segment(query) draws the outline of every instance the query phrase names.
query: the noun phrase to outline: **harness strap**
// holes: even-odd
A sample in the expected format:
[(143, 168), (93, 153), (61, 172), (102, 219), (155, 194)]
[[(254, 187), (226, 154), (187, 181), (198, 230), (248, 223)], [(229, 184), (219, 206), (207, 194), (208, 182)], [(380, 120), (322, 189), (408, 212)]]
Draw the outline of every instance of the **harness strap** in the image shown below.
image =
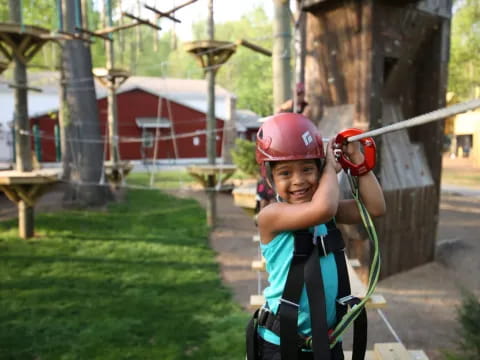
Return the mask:
[(279, 306), (280, 325), (280, 336), (281, 340), (280, 347), (282, 359), (294, 360), (298, 360), (297, 335), (297, 328), (299, 308), (299, 301), (303, 287), (304, 281), (304, 266), (307, 259), (309, 248), (313, 245), (311, 239), (311, 234), (307, 231), (297, 231), (295, 234), (295, 249), (287, 277), (285, 286)]
[(257, 360), (259, 352), (258, 345), (257, 340), (256, 342), (258, 323), (258, 319), (259, 313), (261, 309), (257, 309), (252, 317), (249, 322), (246, 329), (246, 340), (247, 360)]
[(326, 309), (324, 289), (323, 280), (320, 266), (318, 261), (319, 257), (317, 245), (315, 246), (307, 261), (304, 271), (307, 294), (310, 307), (312, 334), (313, 341), (312, 346), (315, 360), (331, 360), (331, 353), (329, 345), (328, 328), (326, 317)]

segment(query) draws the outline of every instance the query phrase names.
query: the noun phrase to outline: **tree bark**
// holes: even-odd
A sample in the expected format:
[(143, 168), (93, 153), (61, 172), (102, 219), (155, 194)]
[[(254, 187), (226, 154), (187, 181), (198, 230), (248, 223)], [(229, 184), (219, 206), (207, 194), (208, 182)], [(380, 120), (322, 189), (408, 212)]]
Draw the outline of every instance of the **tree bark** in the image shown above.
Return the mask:
[[(70, 178), (65, 179), (71, 183), (65, 195), (64, 200), (75, 203), (80, 206), (99, 206), (105, 204), (110, 196), (110, 190), (106, 187), (100, 185), (103, 163), (103, 150), (94, 82), (92, 71), (91, 51), (88, 43), (81, 40), (66, 40), (63, 50), (63, 64), (65, 84), (66, 110), (63, 114), (62, 124), (66, 145), (64, 157), (69, 161), (63, 163), (67, 168), (65, 172)], [(75, 26), (82, 26), (76, 22), (83, 17), (74, 11), (81, 11), (80, 7), (75, 5), (75, 0), (63, 0), (63, 15), (66, 32), (75, 33)]]

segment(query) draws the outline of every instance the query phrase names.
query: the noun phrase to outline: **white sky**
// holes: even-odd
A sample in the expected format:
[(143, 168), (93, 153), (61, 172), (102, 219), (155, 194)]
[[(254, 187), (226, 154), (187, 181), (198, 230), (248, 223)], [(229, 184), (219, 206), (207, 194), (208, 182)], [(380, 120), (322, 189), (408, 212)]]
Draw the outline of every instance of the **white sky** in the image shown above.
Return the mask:
[[(261, 5), (269, 16), (273, 16), (273, 0), (213, 0), (214, 12), (214, 21), (220, 23), (239, 19), (244, 14), (249, 11), (254, 7)], [(192, 24), (200, 20), (207, 20), (208, 10), (208, 0), (200, 0), (179, 10), (175, 13), (175, 17), (179, 19), (182, 23), (174, 25), (178, 36), (185, 40), (191, 40), (191, 32)], [(187, 2), (189, 0), (142, 0), (140, 4), (146, 4), (155, 8), (161, 11), (167, 11), (177, 6)], [(122, 6), (136, 14), (138, 0), (122, 0)], [(161, 22), (161, 27), (166, 30), (170, 29), (173, 22), (164, 18)], [(152, 16), (152, 12), (145, 9), (145, 16)]]

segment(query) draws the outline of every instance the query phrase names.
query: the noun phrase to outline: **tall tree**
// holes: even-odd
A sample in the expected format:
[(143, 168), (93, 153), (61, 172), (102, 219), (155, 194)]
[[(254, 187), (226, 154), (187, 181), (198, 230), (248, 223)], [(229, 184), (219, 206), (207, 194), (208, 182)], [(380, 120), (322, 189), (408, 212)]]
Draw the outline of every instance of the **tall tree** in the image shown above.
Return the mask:
[(462, 99), (467, 99), (475, 96), (479, 96), (480, 82), (480, 4), (479, 0), (463, 0), (461, 1), (456, 1), (454, 7), (455, 11), (452, 22), (451, 45), (451, 54), (449, 68), (449, 91), (453, 91)]
[[(97, 104), (92, 69), (91, 55), (88, 43), (78, 39), (66, 41), (63, 50), (63, 67), (65, 75), (65, 87), (67, 108), (62, 125), (67, 144), (64, 155), (64, 167), (66, 178), (72, 182), (70, 189), (67, 193), (67, 200), (72, 200), (85, 206), (103, 205), (106, 201), (109, 193), (106, 187), (98, 186), (102, 176), (103, 158), (103, 146), (101, 140)], [(78, 0), (63, 0), (65, 31), (72, 33), (76, 33), (75, 27), (81, 25), (81, 8)]]

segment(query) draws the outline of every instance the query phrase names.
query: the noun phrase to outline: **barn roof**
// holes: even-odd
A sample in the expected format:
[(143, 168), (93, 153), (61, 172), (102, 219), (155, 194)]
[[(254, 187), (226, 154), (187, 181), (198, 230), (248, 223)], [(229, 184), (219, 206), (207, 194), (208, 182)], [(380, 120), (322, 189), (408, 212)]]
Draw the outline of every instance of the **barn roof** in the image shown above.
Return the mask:
[[(176, 102), (204, 113), (208, 112), (207, 85), (207, 80), (152, 77), (132, 76), (118, 89), (117, 94), (139, 89), (170, 100)], [(228, 115), (228, 98), (233, 98), (236, 96), (219, 85), (215, 85), (215, 94), (216, 100), (215, 107), (216, 117), (226, 121)], [(106, 96), (105, 92), (102, 97)]]
[[(118, 89), (117, 94), (126, 92), (138, 89), (170, 100), (204, 113), (207, 113), (208, 102), (207, 97), (207, 81), (202, 79), (184, 79), (153, 77), (132, 76)], [(47, 71), (43, 72), (28, 72), (28, 81), (30, 86), (42, 89), (42, 93), (28, 92), (29, 106), (28, 112), (30, 117), (40, 116), (53, 111), (57, 111), (59, 107), (58, 94), (59, 73), (52, 71)], [(8, 83), (13, 82), (3, 74), (0, 78), (0, 96), (4, 99), (2, 109), (6, 117), (0, 117), (0, 122), (10, 121), (13, 117), (13, 89), (8, 87)], [(216, 117), (226, 121), (228, 114), (228, 99), (236, 96), (217, 84), (215, 88), (216, 102)], [(95, 86), (97, 99), (101, 99), (107, 96), (107, 91), (97, 80)], [(12, 116), (8, 116), (11, 112)]]

